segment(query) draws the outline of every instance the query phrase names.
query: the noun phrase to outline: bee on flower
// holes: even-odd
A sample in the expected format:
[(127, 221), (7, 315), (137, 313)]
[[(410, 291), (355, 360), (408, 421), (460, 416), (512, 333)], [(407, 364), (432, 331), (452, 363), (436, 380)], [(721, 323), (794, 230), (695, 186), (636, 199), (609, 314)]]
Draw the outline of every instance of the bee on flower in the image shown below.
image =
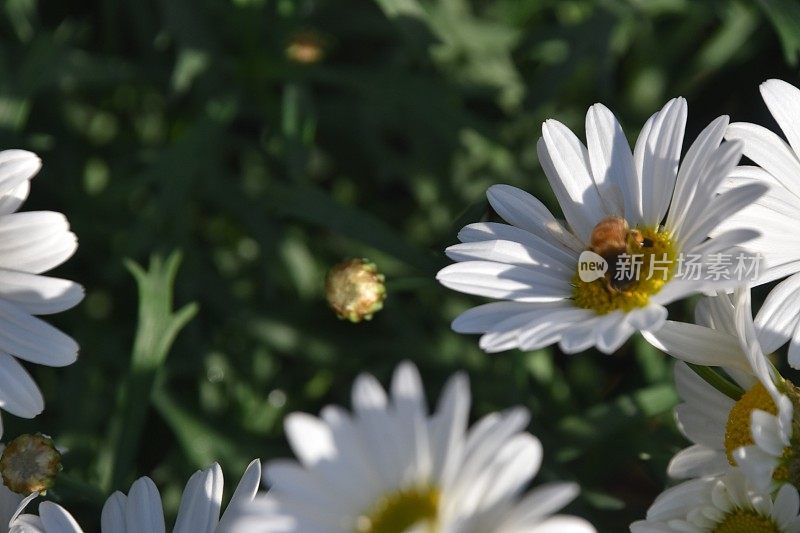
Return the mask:
[[(720, 186), (739, 161), (741, 150), (740, 142), (722, 142), (729, 118), (721, 116), (702, 131), (680, 162), (688, 107), (683, 98), (672, 99), (644, 125), (633, 152), (613, 113), (600, 103), (590, 107), (586, 117), (586, 146), (564, 125), (555, 120), (545, 121), (538, 147), (539, 160), (567, 221), (562, 224), (536, 197), (508, 185), (495, 185), (486, 192), (491, 206), (508, 224), (487, 222), (467, 225), (459, 234), (460, 243), (445, 250), (456, 263), (441, 270), (436, 277), (443, 285), (461, 292), (501, 300), (471, 308), (453, 321), (453, 329), (460, 333), (481, 333), (480, 346), (489, 353), (512, 349), (533, 350), (556, 343), (565, 352), (578, 352), (594, 346), (606, 353), (614, 352), (636, 331), (656, 331), (667, 318), (667, 304), (692, 294), (730, 288), (738, 284), (734, 277), (711, 276), (707, 271), (711, 256), (741, 252), (739, 245), (759, 235), (753, 228), (740, 228), (708, 237), (721, 222), (760, 197), (768, 188), (762, 184), (747, 184), (719, 193)], [(580, 271), (582, 255), (588, 253), (606, 262), (606, 271), (587, 280)], [(698, 276), (685, 276), (681, 269), (684, 258), (694, 258), (701, 270)]]

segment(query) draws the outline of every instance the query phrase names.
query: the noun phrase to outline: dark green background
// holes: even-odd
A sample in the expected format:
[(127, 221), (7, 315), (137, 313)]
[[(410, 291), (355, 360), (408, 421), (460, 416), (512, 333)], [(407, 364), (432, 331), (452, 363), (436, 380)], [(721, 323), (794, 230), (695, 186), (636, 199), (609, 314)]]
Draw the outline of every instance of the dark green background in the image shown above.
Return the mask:
[[(280, 421), (294, 409), (316, 413), (327, 403), (349, 404), (349, 386), (359, 371), (373, 372), (385, 383), (397, 362), (408, 357), (420, 367), (432, 399), (450, 374), (463, 368), (471, 375), (475, 416), (522, 403), (532, 410), (531, 431), (545, 443), (545, 466), (536, 480), (575, 479), (585, 488), (570, 510), (591, 519), (601, 531), (625, 531), (664, 486), (666, 462), (685, 443), (672, 423), (671, 360), (636, 337), (612, 356), (592, 352), (566, 357), (556, 349), (486, 355), (477, 348), (477, 339), (450, 332), (449, 321), (480, 300), (443, 289), (432, 277), (447, 262), (441, 252), (464, 223), (491, 216), (483, 192), (493, 182), (519, 185), (558, 209), (537, 162), (535, 146), (544, 118), (558, 118), (582, 136), (585, 110), (596, 101), (614, 110), (632, 142), (645, 119), (673, 96), (689, 99), (687, 143), (720, 113), (774, 127), (758, 93), (758, 83), (773, 76), (798, 84), (795, 62), (800, 36), (800, 9), (794, 1), (584, 0), (229, 0), (140, 0), (59, 2), (5, 0), (0, 10), (0, 147), (34, 149), (45, 161), (26, 208), (64, 211), (81, 241), (77, 255), (56, 273), (84, 283), (88, 297), (80, 307), (53, 320), (82, 344), (79, 363), (65, 369), (31, 368), (46, 397), (47, 411), (33, 422), (6, 415), (6, 440), (24, 431), (43, 430), (67, 448), (64, 480), (50, 494), (70, 508), (89, 531), (96, 528), (104, 491), (97, 485), (119, 388), (128, 371), (137, 310), (135, 284), (121, 262), (127, 257), (145, 264), (150, 254), (180, 248), (185, 256), (176, 287), (176, 303), (199, 302), (201, 312), (178, 338), (160, 377), (157, 406), (150, 408), (141, 442), (132, 442), (137, 464), (121, 488), (140, 475), (151, 475), (161, 489), (169, 516), (174, 516), (182, 487), (191, 472), (219, 459), (231, 489), (249, 459), (289, 456)], [(372, 322), (355, 325), (337, 320), (325, 305), (321, 286), (330, 265), (352, 256), (370, 257), (387, 276), (389, 298)], [(316, 30), (325, 43), (326, 57), (314, 66), (287, 61), (284, 47), (295, 33)], [(690, 301), (673, 307), (671, 316), (689, 318)]]

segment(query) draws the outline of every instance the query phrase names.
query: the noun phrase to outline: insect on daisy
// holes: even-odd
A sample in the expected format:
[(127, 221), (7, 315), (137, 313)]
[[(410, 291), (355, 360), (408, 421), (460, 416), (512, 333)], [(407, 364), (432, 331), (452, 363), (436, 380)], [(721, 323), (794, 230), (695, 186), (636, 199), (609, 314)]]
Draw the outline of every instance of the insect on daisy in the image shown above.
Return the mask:
[(445, 286), (465, 293), (503, 300), (469, 309), (453, 322), (455, 332), (483, 334), (479, 343), (484, 350), (494, 352), (515, 348), (531, 351), (557, 342), (564, 352), (578, 352), (594, 346), (606, 353), (614, 352), (637, 330), (657, 330), (667, 317), (666, 304), (691, 294), (731, 286), (733, 277), (711, 276), (708, 266), (712, 257), (721, 254), (736, 256), (739, 245), (758, 234), (751, 229), (737, 229), (709, 239), (709, 233), (727, 217), (757, 199), (767, 188), (762, 184), (748, 184), (717, 195), (720, 184), (740, 159), (741, 145), (737, 142), (722, 142), (729, 118), (720, 116), (702, 131), (679, 166), (687, 113), (685, 99), (673, 99), (647, 121), (632, 152), (615, 115), (600, 103), (590, 107), (586, 119), (587, 148), (572, 131), (556, 120), (545, 121), (537, 148), (540, 162), (568, 223), (565, 227), (538, 199), (519, 189), (505, 185), (492, 186), (486, 194), (494, 210), (508, 223), (471, 223), (458, 233), (461, 243), (447, 248), (447, 255), (457, 262), (441, 270), (436, 277)]
[(459, 373), (448, 381), (435, 413), (429, 417), (420, 376), (412, 363), (402, 363), (394, 373), (390, 397), (373, 376), (361, 375), (353, 385), (353, 415), (336, 406), (326, 407), (319, 418), (299, 413), (288, 416), (285, 431), (299, 461), (271, 461), (264, 470), (270, 490), (267, 496), (258, 498), (235, 523), (233, 531), (244, 533), (400, 533), (404, 532), (471, 533), (591, 533), (595, 529), (580, 517), (552, 515), (576, 497), (579, 488), (574, 483), (550, 483), (534, 489), (525, 496), (519, 496), (540, 468), (543, 450), (537, 438), (523, 431), (528, 422), (528, 412), (521, 408), (487, 415), (471, 428), (466, 427), (471, 400), (467, 378)]
[(783, 485), (774, 496), (767, 492), (759, 491), (749, 484), (747, 478), (737, 469), (733, 469), (721, 477), (709, 477), (687, 481), (669, 489), (659, 495), (648, 511), (646, 519), (632, 524), (630, 528), (632, 533), (794, 533), (800, 531), (800, 498), (796, 489), (789, 485)]
[[(223, 491), (223, 474), (218, 464), (194, 474), (189, 480), (182, 496), (173, 533), (218, 533), (229, 532), (231, 523), (241, 511), (244, 504), (253, 500), (260, 482), (261, 466), (259, 460), (254, 460), (247, 468), (221, 518), (220, 514)], [(101, 517), (101, 533), (165, 533), (164, 514), (160, 494), (152, 480), (145, 476), (133, 483), (128, 494), (116, 492), (105, 502)], [(82, 529), (67, 510), (53, 502), (44, 502), (39, 505), (39, 515), (25, 514), (12, 520), (10, 533), (83, 533)]]
[(800, 368), (800, 241), (797, 237), (797, 222), (800, 218), (800, 114), (800, 90), (784, 81), (772, 79), (760, 85), (760, 91), (769, 110), (785, 135), (788, 143), (771, 131), (759, 125), (748, 123), (734, 123), (729, 126), (726, 138), (743, 142), (743, 154), (759, 166), (738, 166), (727, 181), (724, 188), (763, 182), (771, 187), (764, 196), (723, 223), (716, 231), (727, 231), (740, 228), (757, 227), (761, 232), (761, 236), (747, 243), (746, 248), (763, 256), (766, 269), (758, 282), (764, 283), (790, 276), (774, 288), (765, 302), (756, 320), (756, 325), (761, 334), (764, 351), (771, 353), (789, 340), (788, 362), (794, 368)]

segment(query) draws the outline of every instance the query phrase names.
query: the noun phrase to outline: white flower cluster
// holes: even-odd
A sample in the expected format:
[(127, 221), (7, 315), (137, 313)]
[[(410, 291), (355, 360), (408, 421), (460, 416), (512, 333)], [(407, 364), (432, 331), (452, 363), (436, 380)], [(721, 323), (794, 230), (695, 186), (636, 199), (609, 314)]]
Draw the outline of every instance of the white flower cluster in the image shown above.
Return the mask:
[[(458, 235), (462, 242), (446, 250), (455, 263), (439, 272), (439, 281), (455, 290), (500, 300), (468, 310), (452, 323), (457, 332), (483, 334), (479, 342), (486, 351), (531, 350), (557, 343), (564, 352), (577, 352), (593, 346), (611, 354), (637, 330), (652, 344), (681, 361), (675, 365), (675, 381), (682, 402), (675, 410), (679, 429), (694, 444), (675, 455), (669, 466), (670, 477), (687, 480), (665, 491), (650, 508), (645, 519), (631, 525), (633, 533), (679, 532), (738, 533), (800, 532), (800, 389), (779, 374), (766, 356), (789, 341), (788, 364), (800, 369), (800, 240), (796, 229), (800, 216), (800, 90), (780, 80), (769, 80), (761, 86), (762, 96), (789, 143), (767, 129), (750, 123), (728, 123), (728, 117), (719, 117), (700, 134), (680, 161), (687, 105), (681, 98), (670, 102), (646, 123), (632, 153), (613, 114), (600, 104), (591, 107), (586, 118), (587, 146), (558, 121), (546, 121), (539, 145), (539, 158), (567, 220), (560, 223), (537, 199), (511, 186), (496, 186), (488, 191), (489, 202), (505, 223), (470, 224)], [(694, 325), (667, 320), (666, 304), (694, 293), (709, 294), (697, 306)], [(758, 257), (756, 276), (719, 276), (719, 257)], [(773, 289), (753, 321), (749, 287), (789, 276)], [(700, 273), (688, 277), (670, 266), (691, 255)], [(738, 165), (741, 154), (758, 166)], [(659, 270), (660, 276), (639, 276), (646, 271)], [(587, 253), (593, 262), (580, 266)], [(633, 270), (631, 257), (639, 259)]]
[[(586, 145), (560, 121), (546, 120), (538, 146), (539, 159), (566, 220), (558, 220), (538, 199), (514, 187), (499, 184), (488, 190), (489, 202), (505, 223), (485, 222), (466, 225), (446, 254), (456, 262), (437, 274), (442, 284), (458, 291), (499, 300), (468, 310), (452, 323), (457, 332), (482, 334), (479, 345), (487, 351), (532, 350), (555, 344), (568, 353), (593, 347), (611, 354), (638, 330), (654, 346), (676, 358), (675, 383), (682, 402), (675, 410), (679, 430), (693, 443), (673, 457), (667, 473), (681, 482), (659, 495), (644, 519), (631, 525), (631, 532), (800, 533), (800, 389), (780, 374), (766, 356), (788, 342), (788, 365), (800, 369), (800, 241), (796, 229), (800, 214), (800, 89), (772, 79), (761, 86), (762, 96), (788, 141), (762, 127), (719, 117), (704, 129), (681, 158), (688, 105), (681, 97), (670, 101), (646, 122), (632, 151), (615, 115), (598, 103), (586, 115)], [(489, 414), (470, 426), (470, 389), (466, 375), (452, 376), (431, 414), (416, 366), (405, 362), (396, 369), (388, 391), (371, 375), (361, 375), (352, 386), (352, 413), (338, 406), (325, 407), (319, 415), (293, 414), (285, 422), (286, 434), (298, 460), (272, 460), (263, 469), (268, 491), (257, 495), (262, 473), (259, 461), (250, 464), (221, 518), (223, 474), (216, 465), (191, 477), (182, 498), (174, 532), (309, 533), (591, 533), (595, 528), (580, 517), (554, 514), (575, 498), (579, 488), (574, 483), (549, 483), (527, 490), (542, 462), (542, 444), (528, 432), (529, 413), (521, 408)], [(17, 359), (54, 366), (71, 364), (77, 357), (77, 344), (34, 316), (67, 310), (82, 299), (80, 285), (40, 275), (68, 259), (77, 244), (63, 217), (52, 213), (16, 213), (40, 164), (28, 151), (0, 152), (0, 407), (19, 416), (33, 417), (43, 409), (42, 396)], [(150, 478), (140, 478), (127, 493), (109, 497), (101, 518), (103, 533), (164, 532), (165, 524), (159, 492)], [(0, 486), (0, 510), (13, 532), (81, 532), (79, 525), (66, 510), (52, 502), (41, 502), (38, 515), (21, 514), (28, 501)], [(693, 324), (668, 321), (666, 304), (701, 293)], [(758, 258), (756, 273), (745, 277), (719, 275), (720, 258)], [(750, 286), (783, 278), (754, 317), (751, 310)], [(581, 276), (581, 258), (591, 251), (591, 277)], [(637, 258), (637, 270), (660, 275), (639, 276), (624, 267), (631, 256)], [(678, 265), (691, 256), (696, 275), (684, 276)], [(739, 166), (743, 154), (758, 166)]]

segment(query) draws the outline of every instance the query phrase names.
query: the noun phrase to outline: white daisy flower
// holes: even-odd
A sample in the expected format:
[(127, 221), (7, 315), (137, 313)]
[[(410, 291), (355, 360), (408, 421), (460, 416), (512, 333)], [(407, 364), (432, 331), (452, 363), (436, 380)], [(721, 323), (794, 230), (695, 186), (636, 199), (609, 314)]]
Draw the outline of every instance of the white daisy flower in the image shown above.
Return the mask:
[(671, 488), (660, 494), (648, 511), (646, 519), (632, 524), (630, 528), (632, 533), (792, 533), (800, 532), (800, 498), (796, 489), (790, 485), (783, 485), (774, 497), (768, 492), (759, 491), (749, 484), (746, 477), (736, 468), (719, 477), (709, 477), (688, 481)]
[[(800, 390), (794, 384), (778, 375), (767, 359), (762, 349), (755, 326), (752, 319), (750, 296), (748, 290), (744, 302), (736, 311), (736, 325), (743, 347), (754, 366), (759, 365), (761, 374), (771, 373), (773, 380), (765, 381), (763, 385), (768, 397), (762, 400), (754, 398), (748, 407), (752, 412), (750, 424), (752, 442), (734, 452), (735, 461), (749, 477), (759, 490), (765, 490), (772, 484), (790, 483), (800, 488), (800, 448), (799, 435), (794, 435), (793, 428), (800, 413)], [(741, 402), (746, 399), (743, 395)]]
[(519, 496), (536, 474), (542, 461), (541, 442), (523, 430), (528, 423), (528, 412), (523, 408), (487, 415), (471, 428), (467, 426), (470, 398), (467, 376), (457, 373), (446, 385), (435, 414), (429, 416), (420, 376), (415, 366), (404, 362), (395, 371), (389, 396), (373, 376), (361, 375), (353, 386), (354, 415), (335, 405), (324, 408), (320, 419), (306, 414), (292, 414), (286, 420), (286, 433), (299, 461), (273, 461), (265, 467), (265, 476), (271, 488), (267, 496), (257, 500), (235, 525), (235, 532), (354, 533), (404, 532), (473, 533), (586, 533), (596, 531), (588, 522), (573, 516), (551, 516), (575, 497), (579, 489), (575, 483), (552, 483), (538, 487), (523, 497)]
[(644, 334), (645, 338), (659, 349), (681, 360), (700, 365), (720, 367), (744, 393), (734, 398), (722, 392), (680, 362), (675, 367), (676, 388), (683, 402), (675, 410), (677, 424), (681, 432), (695, 444), (679, 452), (669, 464), (668, 472), (672, 477), (685, 478), (720, 474), (733, 465), (739, 465), (759, 490), (766, 491), (773, 480), (777, 483), (789, 481), (800, 487), (800, 465), (790, 445), (793, 407), (789, 396), (795, 387), (774, 370), (761, 350), (751, 315), (749, 290), (736, 290), (733, 300), (727, 295), (704, 299), (698, 305), (695, 318), (697, 325), (668, 321), (659, 331)]
[(763, 183), (770, 185), (770, 190), (761, 198), (723, 223), (717, 231), (728, 231), (747, 227), (760, 229), (762, 236), (747, 243), (746, 248), (762, 255), (766, 268), (759, 281), (763, 283), (791, 276), (774, 288), (756, 318), (756, 326), (762, 333), (762, 347), (767, 353), (771, 353), (790, 339), (789, 362), (793, 368), (800, 368), (800, 242), (797, 238), (797, 222), (800, 218), (800, 90), (784, 81), (771, 78), (759, 87), (764, 101), (786, 137), (788, 143), (771, 131), (761, 126), (749, 123), (734, 123), (729, 126), (726, 138), (743, 142), (743, 154), (760, 166), (738, 166), (723, 188), (738, 187), (744, 184)]
[[(77, 241), (64, 216), (54, 212), (16, 212), (28, 195), (30, 179), (41, 169), (41, 162), (35, 154), (21, 150), (0, 151), (0, 405), (5, 411), (24, 418), (33, 418), (43, 410), (44, 403), (42, 395), (34, 381), (18, 360), (58, 367), (72, 364), (77, 359), (78, 347), (74, 340), (35, 316), (58, 313), (76, 305), (83, 299), (83, 288), (71, 281), (40, 275), (66, 261), (76, 251)], [(3, 425), (0, 420), (0, 437)]]
[[(223, 474), (218, 464), (194, 474), (189, 480), (183, 493), (173, 533), (229, 533), (232, 522), (242, 510), (243, 506), (253, 500), (260, 482), (261, 466), (259, 460), (254, 460), (247, 468), (221, 518), (220, 514), (223, 491)], [(133, 483), (127, 496), (117, 491), (107, 500), (101, 514), (101, 533), (165, 533), (164, 516), (160, 494), (152, 480), (146, 476)], [(22, 514), (12, 522), (10, 533), (82, 533), (83, 531), (73, 517), (63, 507), (51, 502), (44, 502), (39, 505), (39, 515)]]
[[(709, 279), (688, 268), (691, 262), (704, 269), (711, 254), (733, 253), (733, 247), (755, 236), (753, 229), (738, 229), (708, 240), (709, 233), (723, 220), (758, 198), (767, 188), (762, 184), (751, 184), (717, 195), (718, 187), (740, 159), (741, 145), (737, 142), (721, 143), (729, 118), (721, 116), (702, 131), (679, 166), (687, 113), (685, 99), (673, 99), (647, 121), (632, 153), (618, 120), (600, 103), (590, 107), (586, 119), (587, 148), (567, 127), (555, 120), (545, 121), (538, 145), (539, 159), (569, 225), (563, 226), (538, 199), (512, 186), (496, 185), (486, 193), (493, 208), (508, 224), (482, 223), (468, 225), (458, 234), (462, 243), (446, 249), (449, 257), (458, 262), (441, 270), (437, 277), (447, 288), (505, 301), (482, 305), (465, 312), (453, 322), (455, 332), (484, 334), (479, 343), (485, 351), (494, 352), (515, 348), (531, 351), (557, 342), (564, 352), (577, 352), (593, 346), (606, 353), (614, 352), (637, 330), (658, 330), (667, 316), (666, 304), (696, 292), (717, 290), (731, 281)], [(592, 282), (578, 275), (579, 258), (589, 251), (601, 257), (608, 269)], [(683, 257), (687, 270), (681, 271)]]

